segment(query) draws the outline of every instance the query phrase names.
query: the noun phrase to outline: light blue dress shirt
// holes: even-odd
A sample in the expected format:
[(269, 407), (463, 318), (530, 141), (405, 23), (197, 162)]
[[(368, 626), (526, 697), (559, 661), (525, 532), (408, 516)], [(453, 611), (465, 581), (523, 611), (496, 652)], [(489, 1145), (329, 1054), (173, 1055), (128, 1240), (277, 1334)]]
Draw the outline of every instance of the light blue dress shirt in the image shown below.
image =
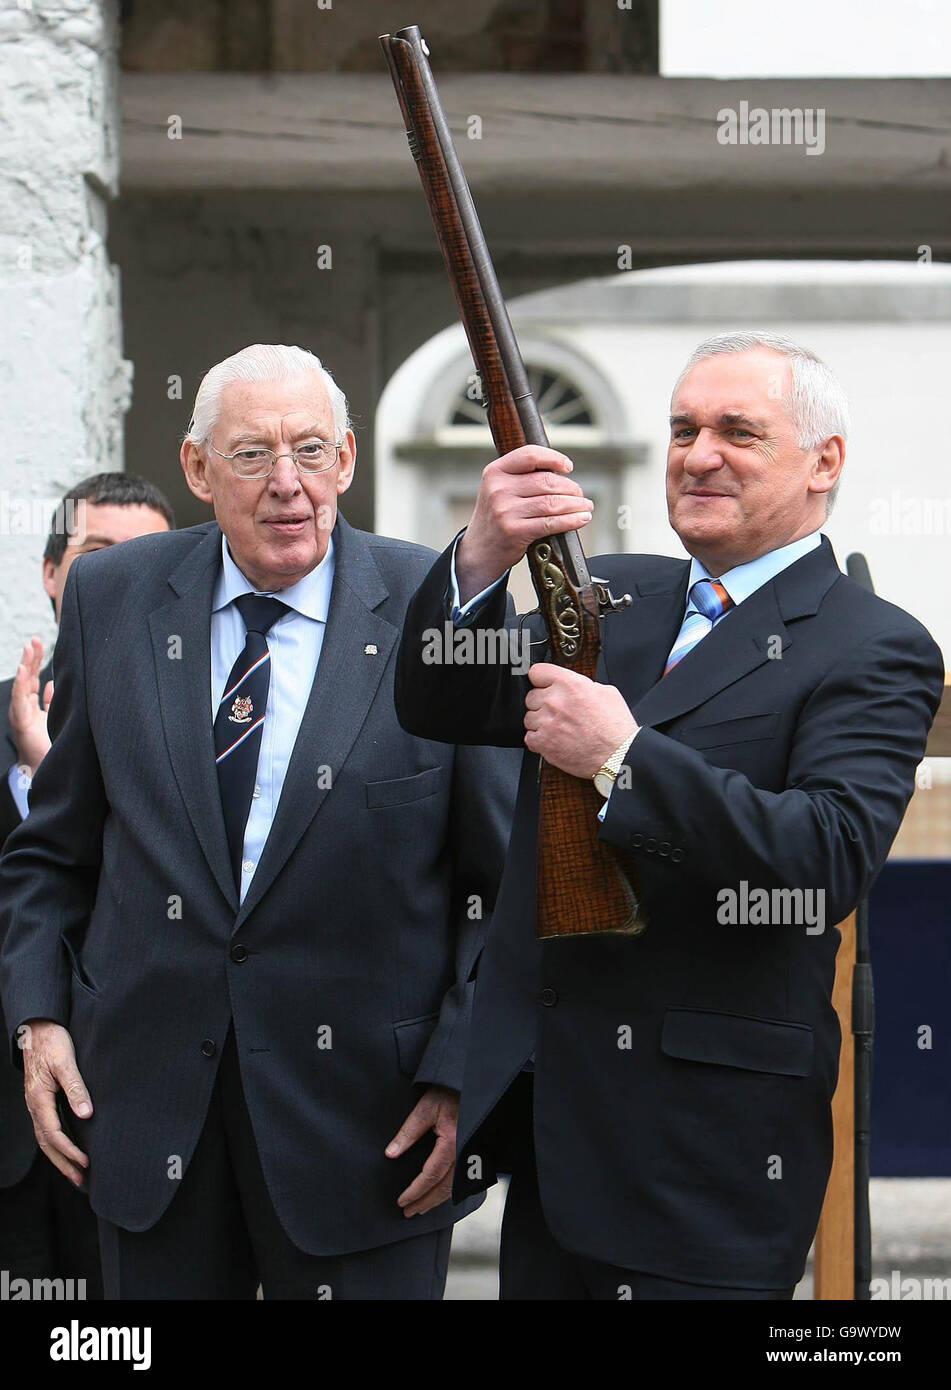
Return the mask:
[(8, 770), (8, 785), (22, 820), (26, 817), (29, 809), (28, 802), (28, 794), (32, 779), (27, 772), (21, 772), (19, 764), (15, 763)]
[[(238, 898), (243, 901), (251, 882), (273, 822), (300, 724), (311, 692), (326, 629), (335, 565), (332, 536), (326, 554), (318, 566), (294, 585), (273, 595), (292, 610), (279, 617), (266, 636), (271, 659), (271, 674), (255, 785), (244, 841)], [(259, 593), (235, 564), (222, 536), (222, 568), (213, 593), (211, 621), (211, 716), (213, 721), (230, 672), (245, 643), (247, 629), (233, 600), (246, 593)]]

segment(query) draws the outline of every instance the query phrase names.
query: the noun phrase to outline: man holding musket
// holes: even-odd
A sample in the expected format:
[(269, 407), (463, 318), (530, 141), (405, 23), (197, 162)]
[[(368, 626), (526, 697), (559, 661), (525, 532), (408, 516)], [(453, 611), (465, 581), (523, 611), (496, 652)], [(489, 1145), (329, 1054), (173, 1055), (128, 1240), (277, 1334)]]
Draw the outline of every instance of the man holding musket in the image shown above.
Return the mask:
[[(899, 827), (943, 687), (941, 653), (918, 621), (843, 577), (822, 527), (842, 469), (849, 412), (841, 387), (815, 354), (771, 333), (735, 333), (712, 338), (697, 348), (673, 390), (667, 468), (668, 516), (690, 559), (640, 555), (597, 557), (590, 567), (633, 603), (605, 620), (596, 680), (540, 659), (525, 676), (505, 666), (437, 665), (421, 660), (425, 631), (447, 620), (487, 629), (506, 626), (505, 576), (534, 539), (583, 527), (593, 513), (563, 454), (534, 446), (519, 448), (487, 465), (470, 524), (435, 565), (408, 608), (395, 689), (401, 723), (418, 735), (455, 742), (525, 745), (523, 772), (505, 877), (479, 970), (460, 1117), (455, 1195), (461, 1201), (505, 1171), (512, 1174), (502, 1231), (502, 1298), (788, 1299), (801, 1276), (820, 1210), (833, 1152), (830, 1112), (841, 1038), (831, 996), (839, 923), (868, 891)], [(538, 760), (593, 784), (590, 815), (600, 818), (599, 839), (623, 856), (647, 924), (636, 934), (595, 933), (538, 941), (535, 935)]]

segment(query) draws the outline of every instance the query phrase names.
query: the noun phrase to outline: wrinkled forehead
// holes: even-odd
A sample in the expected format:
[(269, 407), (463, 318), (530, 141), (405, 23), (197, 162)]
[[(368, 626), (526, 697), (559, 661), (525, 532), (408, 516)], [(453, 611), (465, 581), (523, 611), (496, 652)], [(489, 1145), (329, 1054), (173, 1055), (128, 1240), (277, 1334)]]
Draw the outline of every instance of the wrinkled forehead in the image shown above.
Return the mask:
[(292, 427), (332, 423), (332, 409), (325, 385), (317, 373), (304, 373), (285, 379), (254, 381), (231, 381), (224, 386), (221, 392), (217, 422), (220, 428), (228, 432), (249, 428), (280, 428), (283, 421)]
[(749, 352), (722, 354), (703, 359), (687, 371), (676, 384), (671, 399), (671, 414), (755, 415), (761, 419), (785, 415), (784, 402), (791, 388), (791, 365), (788, 359), (773, 351), (757, 350)]

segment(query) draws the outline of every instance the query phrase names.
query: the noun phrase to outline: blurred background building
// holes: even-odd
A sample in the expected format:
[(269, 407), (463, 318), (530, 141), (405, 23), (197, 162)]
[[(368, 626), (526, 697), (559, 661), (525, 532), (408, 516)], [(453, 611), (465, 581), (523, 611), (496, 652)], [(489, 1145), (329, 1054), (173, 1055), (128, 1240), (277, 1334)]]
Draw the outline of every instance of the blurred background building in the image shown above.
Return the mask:
[[(946, 602), (951, 501), (944, 423), (951, 331), (951, 11), (933, 0), (799, 0), (794, 12), (738, 0), (381, 0), (5, 0), (0, 3), (0, 324), (0, 574), (2, 675), (12, 669), (25, 636), (53, 637), (49, 609), (39, 584), (40, 553), (55, 499), (82, 475), (123, 466), (160, 484), (186, 526), (206, 517), (182, 483), (177, 452), (200, 375), (216, 361), (254, 340), (304, 344), (324, 359), (350, 398), (359, 444), (358, 474), (344, 508), (352, 523), (443, 547), (464, 521), (491, 443), (468, 389), (470, 364), (376, 35), (415, 22), (424, 30), (442, 96), (554, 442), (571, 452), (598, 507), (586, 548), (682, 552), (664, 517), (663, 482), (668, 392), (689, 350), (708, 333), (753, 325), (787, 332), (820, 352), (841, 377), (852, 400), (854, 427), (839, 503), (827, 529), (839, 556), (865, 552), (879, 591), (926, 621), (951, 660), (951, 610)], [(947, 860), (951, 833), (949, 764), (929, 758), (894, 854)], [(757, 111), (799, 113), (814, 138), (726, 141), (725, 123), (749, 124)]]

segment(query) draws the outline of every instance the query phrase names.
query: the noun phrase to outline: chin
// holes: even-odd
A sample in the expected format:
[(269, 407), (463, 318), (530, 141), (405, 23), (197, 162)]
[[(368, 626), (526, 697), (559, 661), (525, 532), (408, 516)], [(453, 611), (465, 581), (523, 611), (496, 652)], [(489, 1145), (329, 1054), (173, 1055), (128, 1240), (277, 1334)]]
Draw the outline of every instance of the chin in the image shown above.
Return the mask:
[(295, 545), (277, 548), (270, 553), (267, 558), (269, 568), (275, 571), (289, 574), (299, 572), (315, 565), (319, 558), (316, 547), (312, 544), (304, 545), (299, 543)]
[(730, 536), (730, 531), (720, 523), (713, 523), (712, 519), (704, 523), (693, 518), (683, 523), (675, 521), (674, 528), (685, 547), (693, 544), (698, 545), (714, 546), (726, 542)]

